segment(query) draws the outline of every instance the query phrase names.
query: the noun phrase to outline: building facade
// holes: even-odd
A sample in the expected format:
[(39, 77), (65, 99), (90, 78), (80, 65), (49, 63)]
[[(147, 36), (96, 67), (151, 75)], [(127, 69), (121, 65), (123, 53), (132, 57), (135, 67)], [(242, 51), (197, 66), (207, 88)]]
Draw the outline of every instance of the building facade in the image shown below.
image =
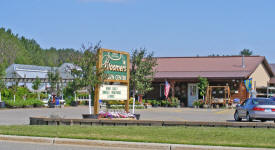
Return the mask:
[[(203, 77), (207, 78), (210, 86), (229, 86), (230, 90), (231, 99), (239, 98), (242, 101), (249, 97), (249, 93), (246, 89), (244, 84), (244, 80), (252, 79), (252, 89), (256, 90), (256, 91), (267, 87), (274, 76), (272, 70), (265, 57), (261, 56), (249, 56), (245, 57), (239, 56), (219, 56), (215, 57), (161, 57), (157, 58), (157, 62), (156, 73), (154, 77), (153, 85), (154, 89), (149, 93), (145, 95), (145, 98), (150, 99), (158, 99), (162, 100), (165, 99), (164, 94), (164, 84), (167, 80), (171, 85), (169, 97), (177, 97), (181, 102), (185, 106), (192, 106), (193, 102), (198, 99), (203, 97), (199, 96), (198, 84), (198, 77)], [(216, 91), (212, 91), (213, 97), (223, 97), (225, 94), (222, 89), (217, 89)]]
[(32, 87), (34, 80), (38, 77), (41, 81), (41, 85), (39, 89), (39, 91), (44, 91), (50, 86), (48, 80), (48, 72), (53, 71), (58, 71), (61, 79), (62, 86), (66, 86), (67, 83), (73, 80), (73, 77), (71, 73), (71, 70), (76, 68), (80, 69), (74, 65), (70, 63), (65, 63), (58, 67), (53, 67), (41, 66), (31, 65), (13, 64), (9, 66), (6, 70), (6, 72), (5, 83), (8, 87), (16, 84), (19, 86), (23, 86), (27, 87), (30, 91), (33, 91)]

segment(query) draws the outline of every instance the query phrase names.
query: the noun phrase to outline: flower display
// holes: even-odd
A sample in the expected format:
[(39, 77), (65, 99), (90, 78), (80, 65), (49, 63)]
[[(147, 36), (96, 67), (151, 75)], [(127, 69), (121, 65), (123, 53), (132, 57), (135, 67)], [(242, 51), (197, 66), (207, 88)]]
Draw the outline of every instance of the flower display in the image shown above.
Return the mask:
[(130, 113), (124, 112), (105, 112), (101, 111), (100, 113), (99, 111), (99, 117), (97, 118), (111, 118), (109, 119), (116, 118), (130, 118), (135, 119), (136, 117), (135, 115)]

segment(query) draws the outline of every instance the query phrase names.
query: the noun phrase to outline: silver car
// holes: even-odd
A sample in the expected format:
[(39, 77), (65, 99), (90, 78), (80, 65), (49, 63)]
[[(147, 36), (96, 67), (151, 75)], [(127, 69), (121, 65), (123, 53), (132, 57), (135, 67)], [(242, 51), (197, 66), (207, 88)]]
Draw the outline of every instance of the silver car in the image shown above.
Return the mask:
[(250, 122), (254, 120), (260, 120), (263, 122), (267, 121), (268, 120), (274, 120), (275, 123), (275, 101), (271, 99), (267, 98), (250, 98), (246, 100), (241, 104), (238, 104), (236, 108), (236, 110), (234, 114), (234, 118), (236, 121), (240, 121), (243, 119), (245, 119)]

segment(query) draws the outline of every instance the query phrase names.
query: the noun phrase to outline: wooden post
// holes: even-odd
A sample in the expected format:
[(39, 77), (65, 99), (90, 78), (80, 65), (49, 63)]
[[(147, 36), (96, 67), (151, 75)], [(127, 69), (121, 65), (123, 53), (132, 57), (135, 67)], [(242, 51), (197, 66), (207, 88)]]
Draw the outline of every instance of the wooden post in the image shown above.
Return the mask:
[[(99, 112), (99, 86), (98, 83), (95, 87), (94, 103), (94, 115), (98, 114)], [(99, 48), (98, 52), (97, 50), (98, 60), (96, 64), (97, 71), (101, 69), (102, 63), (102, 52)], [(98, 75), (98, 72), (97, 73)]]
[(207, 86), (207, 88), (205, 100), (205, 104), (208, 104), (210, 102), (208, 101), (209, 95), (209, 86)]
[(128, 99), (124, 101), (125, 106), (125, 110), (128, 114), (129, 112), (129, 100), (130, 94), (129, 89), (130, 91), (129, 86), (129, 82), (128, 84), (128, 88), (127, 95)]
[(125, 110), (128, 114), (129, 112), (129, 106), (130, 92), (130, 84), (129, 86), (130, 82), (130, 56), (127, 52), (126, 56), (127, 54), (127, 87), (128, 85), (127, 98), (128, 98), (125, 103)]
[(211, 106), (212, 104), (212, 87), (210, 87), (210, 93), (209, 100)]
[(175, 97), (175, 81), (173, 80), (169, 83), (171, 83), (172, 97)]
[(96, 85), (94, 99), (94, 114), (98, 114), (99, 110), (99, 104), (98, 106), (99, 96), (99, 87), (100, 86)]

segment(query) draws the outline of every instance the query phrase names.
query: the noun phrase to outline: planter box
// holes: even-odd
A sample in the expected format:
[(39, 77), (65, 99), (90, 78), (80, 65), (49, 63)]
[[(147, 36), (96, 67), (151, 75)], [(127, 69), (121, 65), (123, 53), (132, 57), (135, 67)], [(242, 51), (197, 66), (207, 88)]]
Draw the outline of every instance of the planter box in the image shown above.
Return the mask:
[(140, 118), (140, 114), (134, 114), (137, 120), (141, 119)]
[(134, 118), (97, 118), (100, 120), (137, 120)]
[(83, 119), (98, 119), (99, 115), (97, 114), (82, 114)]

